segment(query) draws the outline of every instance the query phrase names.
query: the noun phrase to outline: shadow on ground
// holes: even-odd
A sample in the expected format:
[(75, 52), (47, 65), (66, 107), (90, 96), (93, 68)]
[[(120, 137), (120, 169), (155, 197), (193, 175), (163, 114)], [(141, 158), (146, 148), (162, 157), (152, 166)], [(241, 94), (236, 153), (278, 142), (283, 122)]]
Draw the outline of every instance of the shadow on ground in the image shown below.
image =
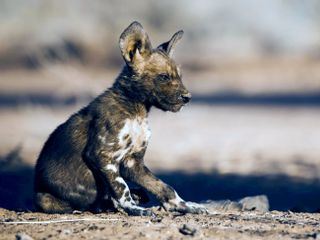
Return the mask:
[[(243, 197), (264, 194), (269, 198), (271, 210), (289, 210), (299, 212), (319, 212), (320, 208), (320, 181), (306, 181), (290, 178), (284, 175), (254, 176), (244, 176), (232, 174), (222, 175), (216, 172), (208, 173), (162, 172), (157, 174), (160, 178), (175, 188), (184, 199), (197, 202), (210, 199), (215, 200), (220, 200), (225, 199), (236, 200)], [(19, 154), (20, 148), (18, 147), (7, 155), (0, 158), (0, 207), (12, 210), (32, 210), (33, 171), (33, 167), (24, 164)]]
[(158, 174), (160, 178), (175, 188), (184, 199), (195, 201), (197, 202), (209, 199), (218, 200), (228, 199), (233, 200), (237, 200), (244, 197), (263, 194), (267, 196), (269, 200), (271, 210), (280, 210), (284, 211), (289, 210), (297, 212), (319, 212), (320, 208), (320, 181), (316, 180), (312, 181), (308, 181), (291, 178), (285, 175), (267, 175), (257, 176), (229, 174), (222, 175), (218, 173), (196, 173), (190, 174), (182, 172), (166, 172)]
[[(215, 105), (252, 106), (258, 105), (259, 106), (308, 107), (320, 107), (320, 92), (308, 93), (300, 92), (302, 93), (289, 93), (269, 94), (249, 95), (245, 95), (235, 92), (225, 92), (223, 93), (215, 93), (209, 94), (193, 95), (192, 103), (197, 104)], [(43, 106), (58, 107), (74, 105), (78, 103), (83, 103), (91, 101), (94, 97), (89, 94), (60, 96), (54, 94), (42, 93), (8, 93), (0, 92), (0, 108), (9, 108), (28, 105), (38, 105)]]
[(197, 104), (218, 105), (224, 105), (243, 106), (241, 105), (249, 106), (253, 105), (264, 106), (274, 106), (297, 107), (320, 107), (320, 92), (308, 93), (300, 92), (302, 93), (278, 93), (274, 94), (272, 93), (268, 94), (250, 95), (245, 95), (235, 92), (225, 92), (223, 93), (211, 94), (193, 95), (193, 102)]

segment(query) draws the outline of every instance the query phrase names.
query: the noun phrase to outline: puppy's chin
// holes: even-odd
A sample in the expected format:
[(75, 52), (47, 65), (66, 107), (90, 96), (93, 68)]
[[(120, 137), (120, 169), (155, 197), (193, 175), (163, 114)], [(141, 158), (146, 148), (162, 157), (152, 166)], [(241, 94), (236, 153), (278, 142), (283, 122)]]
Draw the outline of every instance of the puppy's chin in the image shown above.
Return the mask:
[(178, 112), (182, 109), (185, 104), (181, 103), (173, 104), (164, 103), (160, 104), (161, 103), (157, 102), (153, 105), (157, 108), (162, 110), (163, 111), (168, 112), (166, 111), (173, 112)]
[(168, 106), (167, 112), (168, 111), (173, 112), (175, 113), (180, 111), (185, 105), (186, 104), (180, 103), (177, 104)]
[(172, 107), (171, 108), (169, 111), (174, 112), (178, 112), (182, 109), (184, 105), (182, 104), (178, 104), (180, 105), (175, 105)]

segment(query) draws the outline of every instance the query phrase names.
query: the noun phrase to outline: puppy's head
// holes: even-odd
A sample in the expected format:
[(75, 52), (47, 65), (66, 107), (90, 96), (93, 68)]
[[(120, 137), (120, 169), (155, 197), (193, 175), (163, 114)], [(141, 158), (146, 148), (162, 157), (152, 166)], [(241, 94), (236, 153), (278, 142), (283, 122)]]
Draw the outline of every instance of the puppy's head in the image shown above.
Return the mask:
[(182, 83), (181, 74), (179, 69), (172, 57), (173, 52), (177, 42), (181, 39), (184, 31), (179, 31), (173, 35), (171, 39), (154, 49), (147, 34), (139, 22), (134, 22), (121, 34), (119, 43), (122, 55), (132, 76), (128, 84), (139, 94), (143, 95), (146, 100), (152, 105), (166, 111), (171, 111), (175, 112), (180, 110), (183, 105), (190, 101), (191, 95)]

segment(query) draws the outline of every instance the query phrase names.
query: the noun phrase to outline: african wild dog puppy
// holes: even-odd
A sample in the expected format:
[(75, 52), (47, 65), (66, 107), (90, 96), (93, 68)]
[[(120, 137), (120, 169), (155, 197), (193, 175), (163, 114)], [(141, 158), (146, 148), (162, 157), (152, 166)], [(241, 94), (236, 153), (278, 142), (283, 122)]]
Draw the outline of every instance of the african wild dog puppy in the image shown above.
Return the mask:
[(71, 116), (66, 122), (57, 127), (47, 140), (38, 158), (35, 173), (35, 204), (37, 209), (49, 213), (63, 213), (75, 210), (91, 210), (104, 209), (110, 205), (119, 210), (123, 210), (130, 215), (152, 215), (151, 210), (138, 206), (132, 197), (126, 181), (126, 179), (140, 186), (156, 196), (164, 208), (169, 211), (177, 211), (187, 213), (203, 213), (207, 210), (195, 203), (186, 202), (179, 197), (175, 190), (153, 175), (144, 164), (144, 156), (150, 135), (147, 119), (150, 108), (154, 106), (165, 111), (177, 112), (189, 101), (191, 96), (182, 83), (179, 69), (171, 57), (176, 44), (182, 37), (183, 31), (176, 32), (171, 39), (153, 50), (148, 36), (139, 22), (133, 22), (121, 35), (119, 41), (121, 52), (126, 64), (112, 87), (96, 98), (90, 104)]

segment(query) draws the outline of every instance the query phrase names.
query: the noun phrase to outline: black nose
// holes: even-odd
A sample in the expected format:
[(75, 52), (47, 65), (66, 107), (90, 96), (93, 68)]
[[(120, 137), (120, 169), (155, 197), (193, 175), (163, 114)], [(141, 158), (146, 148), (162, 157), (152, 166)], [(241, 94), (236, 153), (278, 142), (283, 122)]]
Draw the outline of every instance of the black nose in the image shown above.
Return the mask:
[(191, 94), (189, 93), (183, 93), (185, 94), (181, 94), (181, 98), (184, 103), (188, 103), (191, 99)]

